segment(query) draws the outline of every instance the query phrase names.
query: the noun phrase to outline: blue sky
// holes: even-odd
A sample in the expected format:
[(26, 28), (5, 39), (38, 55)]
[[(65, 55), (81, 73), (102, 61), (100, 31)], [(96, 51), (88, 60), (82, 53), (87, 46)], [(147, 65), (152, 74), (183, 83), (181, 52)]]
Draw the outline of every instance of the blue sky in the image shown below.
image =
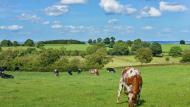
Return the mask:
[(172, 41), (184, 39), (186, 40), (190, 40), (190, 1), (188, 0), (0, 0), (0, 40), (7, 39), (21, 41), (23, 41), (29, 38), (33, 39), (37, 41), (43, 40), (60, 39), (75, 39), (87, 41), (90, 38), (95, 39), (99, 37), (115, 36), (119, 40), (131, 40), (135, 39), (140, 38), (144, 40), (159, 40), (166, 41), (170, 40)]

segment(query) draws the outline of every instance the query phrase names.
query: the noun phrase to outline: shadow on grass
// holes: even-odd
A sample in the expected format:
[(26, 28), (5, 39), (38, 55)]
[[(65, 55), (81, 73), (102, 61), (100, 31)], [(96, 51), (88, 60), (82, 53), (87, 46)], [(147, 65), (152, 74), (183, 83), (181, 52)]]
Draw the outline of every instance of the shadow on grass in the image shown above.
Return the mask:
[[(140, 100), (138, 105), (136, 106), (142, 106), (145, 102), (146, 104), (146, 101), (142, 99), (143, 100)], [(129, 101), (123, 101), (118, 103), (117, 104), (129, 103), (127, 102)]]

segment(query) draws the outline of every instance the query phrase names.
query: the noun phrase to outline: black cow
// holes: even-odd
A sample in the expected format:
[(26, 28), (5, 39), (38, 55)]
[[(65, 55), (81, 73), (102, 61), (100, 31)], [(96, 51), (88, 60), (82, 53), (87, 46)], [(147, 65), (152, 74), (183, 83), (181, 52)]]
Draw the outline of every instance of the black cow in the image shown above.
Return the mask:
[(77, 69), (77, 73), (79, 74), (83, 71), (81, 69)]
[(74, 75), (72, 73), (72, 69), (68, 69), (67, 71), (69, 75)]
[(4, 67), (0, 67), (0, 77), (6, 79), (10, 78), (14, 78), (14, 76), (7, 74), (4, 73), (6, 68)]
[(105, 69), (109, 72), (115, 73), (116, 72), (114, 68), (107, 68)]

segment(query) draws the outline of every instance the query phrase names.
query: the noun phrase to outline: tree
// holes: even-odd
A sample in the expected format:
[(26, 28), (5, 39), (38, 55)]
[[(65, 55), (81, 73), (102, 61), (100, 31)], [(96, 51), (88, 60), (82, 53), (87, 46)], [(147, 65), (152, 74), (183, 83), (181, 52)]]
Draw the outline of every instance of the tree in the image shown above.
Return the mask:
[(19, 46), (19, 43), (17, 41), (13, 41), (13, 46)]
[(185, 50), (182, 56), (182, 62), (190, 62), (190, 50), (186, 50), (186, 52)]
[(107, 45), (111, 44), (110, 43), (110, 38), (106, 37), (108, 38), (106, 38), (102, 41)]
[(142, 48), (137, 50), (135, 58), (139, 61), (142, 63), (140, 64), (146, 63), (150, 63), (151, 62), (153, 58), (152, 57), (152, 52), (150, 48)]
[(1, 46), (5, 46), (8, 47), (13, 45), (11, 41), (9, 40), (5, 40), (1, 41)]
[(96, 44), (97, 43), (96, 40), (93, 40), (93, 44)]
[(128, 55), (129, 54), (129, 50), (128, 45), (124, 42), (116, 42), (113, 46), (112, 53), (110, 54), (115, 55)]
[(41, 41), (39, 42), (37, 42), (36, 47), (38, 48), (42, 48), (44, 45), (45, 44)]
[(102, 38), (98, 38), (97, 41), (97, 43), (101, 43), (102, 42)]
[(107, 56), (107, 52), (105, 47), (104, 47), (97, 49), (94, 53), (90, 54), (85, 57), (86, 68), (100, 68), (104, 67), (104, 65), (108, 63), (111, 59)]
[(26, 46), (34, 46), (35, 45), (33, 40), (29, 39), (27, 39), (24, 44)]
[(182, 45), (186, 44), (184, 40), (180, 40), (180, 44)]
[(127, 45), (131, 47), (133, 43), (131, 40), (129, 40), (125, 43), (127, 43)]
[(171, 48), (169, 52), (169, 55), (173, 57), (178, 57), (182, 55), (182, 51), (181, 47), (177, 46), (175, 46)]
[(89, 39), (88, 42), (90, 44), (92, 44), (93, 43), (92, 39)]
[(156, 56), (161, 54), (162, 53), (162, 49), (161, 44), (160, 44), (157, 42), (153, 42), (150, 46), (150, 48), (152, 51), (153, 56)]
[(142, 44), (142, 43), (141, 39), (138, 39), (134, 40), (134, 41), (131, 47), (131, 51), (133, 51), (133, 52), (138, 50), (139, 49), (143, 47)]
[(97, 44), (90, 46), (87, 47), (86, 52), (87, 55), (95, 53), (98, 49), (103, 48), (105, 48), (104, 44), (100, 43), (98, 44)]

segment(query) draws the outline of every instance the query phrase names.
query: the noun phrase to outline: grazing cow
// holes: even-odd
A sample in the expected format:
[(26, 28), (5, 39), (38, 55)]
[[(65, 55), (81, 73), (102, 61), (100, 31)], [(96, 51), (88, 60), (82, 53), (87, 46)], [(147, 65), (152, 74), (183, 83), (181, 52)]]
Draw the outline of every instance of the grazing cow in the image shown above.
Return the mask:
[(59, 72), (56, 68), (54, 71), (55, 76), (59, 76)]
[(77, 73), (79, 74), (83, 71), (81, 69), (77, 69)]
[(109, 72), (115, 73), (116, 72), (114, 68), (107, 68), (105, 69)]
[(0, 67), (0, 77), (6, 79), (10, 78), (14, 78), (14, 76), (6, 74), (4, 72), (6, 68)]
[(117, 103), (119, 103), (119, 98), (122, 90), (124, 90), (125, 94), (128, 95), (128, 102), (129, 107), (134, 107), (138, 104), (140, 100), (140, 96), (142, 85), (142, 78), (139, 70), (131, 67), (132, 68), (125, 68), (122, 73), (122, 77), (121, 75), (119, 86), (117, 99)]
[(94, 74), (98, 76), (99, 76), (99, 72), (98, 69), (91, 69), (89, 70), (90, 74)]
[(69, 75), (74, 75), (72, 73), (72, 69), (68, 69), (67, 71)]

